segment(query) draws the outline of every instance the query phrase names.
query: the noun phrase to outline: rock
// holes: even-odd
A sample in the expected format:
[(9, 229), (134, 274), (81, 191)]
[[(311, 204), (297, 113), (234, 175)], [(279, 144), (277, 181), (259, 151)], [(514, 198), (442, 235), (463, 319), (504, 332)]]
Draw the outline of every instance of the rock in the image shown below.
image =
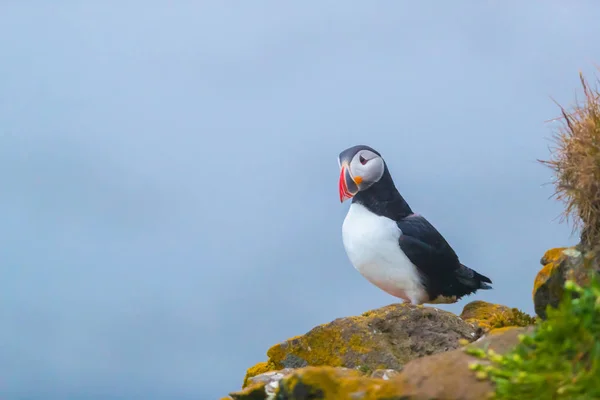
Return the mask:
[(281, 381), (279, 390), (276, 397), (279, 400), (307, 400), (311, 399), (356, 400), (385, 399), (389, 400), (398, 399), (422, 399), (414, 394), (414, 388), (398, 379), (386, 380), (364, 376), (359, 371), (322, 366), (320, 367), (306, 367), (298, 370)]
[(461, 346), (461, 341), (471, 342), (479, 337), (474, 327), (453, 314), (436, 308), (403, 304), (394, 304), (367, 312), (360, 316), (339, 318), (329, 323), (317, 326), (304, 335), (295, 337), (270, 348), (267, 353), (269, 360), (248, 369), (244, 383), (247, 384), (249, 378), (269, 370), (280, 370), (286, 368), (300, 368), (308, 366), (320, 366), (345, 367), (358, 370), (366, 374), (378, 369), (388, 369), (399, 370), (409, 361), (416, 358), (455, 349)]
[[(266, 372), (248, 379), (248, 387), (239, 392), (230, 393), (231, 398), (243, 400), (250, 399), (267, 399), (269, 396), (274, 397), (278, 392), (281, 380), (288, 377), (293, 374), (305, 384), (315, 381), (319, 381), (321, 385), (324, 379), (339, 381), (339, 385), (347, 385), (349, 381), (353, 382), (360, 387), (372, 386), (380, 383), (372, 383), (370, 379), (377, 381), (384, 381), (389, 380), (399, 375), (399, 372), (391, 369), (381, 369), (374, 371), (368, 379), (362, 379), (367, 377), (360, 371), (342, 367), (312, 367), (308, 367), (301, 369), (297, 369), (287, 368), (283, 370)], [(293, 382), (287, 382), (280, 396), (290, 395), (284, 391), (292, 392), (299, 389), (291, 389)]]
[(265, 383), (259, 383), (250, 385), (240, 391), (231, 393), (229, 395), (231, 399), (236, 400), (263, 400), (267, 398), (267, 395), (265, 389)]
[(275, 393), (276, 389), (278, 388), (279, 382), (282, 378), (289, 375), (294, 372), (294, 368), (284, 368), (286, 369), (275, 371), (271, 371), (267, 372), (248, 378), (246, 385), (251, 386), (258, 384), (264, 384), (264, 391), (268, 394)]
[(493, 329), (511, 326), (528, 326), (535, 323), (535, 318), (515, 308), (510, 308), (506, 306), (490, 303), (483, 301), (474, 301), (469, 303), (464, 307), (460, 317), (467, 322), (481, 329), (482, 333), (486, 333)]
[(538, 273), (535, 279), (532, 295), (536, 314), (542, 319), (546, 319), (546, 310), (548, 306), (556, 308), (564, 293), (564, 285), (567, 279), (575, 281), (578, 285), (587, 286), (591, 270), (598, 270), (597, 256), (595, 251), (588, 251), (583, 253), (575, 247), (552, 248), (546, 252), (540, 261), (543, 267)]
[(249, 368), (246, 373), (242, 387), (246, 387), (249, 383), (249, 378), (268, 372), (277, 370), (272, 363), (264, 362), (260, 362), (255, 365)]
[[(480, 360), (467, 354), (463, 349), (459, 349), (413, 360), (406, 365), (402, 371), (400, 376), (407, 385), (415, 388), (415, 394), (426, 398), (439, 399), (466, 400), (485, 399), (494, 388), (489, 380), (482, 381), (477, 379), (475, 374), (469, 368), (469, 364)], [(494, 334), (489, 334), (467, 346), (484, 349), (491, 348), (499, 354), (503, 354), (514, 347), (519, 341), (518, 336), (531, 330), (533, 328), (510, 327)]]
[[(323, 366), (312, 366), (295, 369), (282, 377), (270, 395), (263, 387), (262, 391), (257, 389), (269, 379), (260, 377), (258, 385), (252, 384), (243, 391), (246, 397), (234, 392), (230, 395), (237, 400), (264, 400), (268, 399), (287, 400), (329, 399), (342, 400), (390, 400), (394, 399), (413, 400), (436, 399), (459, 400), (474, 400), (485, 399), (494, 388), (490, 380), (478, 380), (475, 373), (468, 368), (471, 363), (482, 361), (466, 353), (464, 349), (457, 349), (443, 353), (439, 353), (410, 361), (400, 372), (392, 370), (376, 370), (371, 376), (367, 376), (359, 371), (347, 368)], [(492, 349), (499, 354), (503, 354), (518, 343), (518, 335), (529, 332), (532, 328), (509, 327), (498, 329), (467, 346), (472, 348)], [(274, 372), (270, 377), (278, 376), (279, 372)], [(258, 397), (248, 397), (249, 388), (251, 394)]]
[(487, 333), (486, 337), (488, 337), (494, 335), (500, 334), (513, 329), (517, 328), (519, 327), (513, 326), (506, 326), (508, 327), (496, 328), (492, 329)]
[(460, 317), (467, 322), (473, 324), (482, 329), (483, 332), (488, 332), (494, 324), (494, 319), (496, 314), (504, 313), (508, 313), (510, 309), (506, 306), (490, 303), (483, 301), (474, 301), (469, 303), (464, 307)]
[(563, 288), (565, 281), (565, 269), (567, 265), (571, 261), (568, 256), (563, 253), (569, 248), (555, 248), (547, 251), (539, 262), (544, 266), (538, 273), (534, 281), (533, 294), (534, 307), (537, 315), (542, 319), (546, 319), (546, 308), (549, 306), (556, 307), (563, 293)]
[(497, 354), (503, 354), (512, 349), (515, 345), (519, 343), (519, 335), (525, 334), (530, 334), (535, 328), (535, 326), (530, 326), (528, 327), (506, 327), (492, 330), (487, 334), (476, 341), (466, 346), (465, 348), (493, 349)]
[(286, 376), (294, 372), (294, 368), (287, 368), (275, 371), (271, 371), (267, 372), (248, 378), (248, 385), (259, 383), (263, 383), (267, 384), (272, 382), (277, 381)]
[(376, 369), (371, 375), (372, 378), (377, 378), (385, 380), (387, 380), (395, 376), (399, 375), (399, 371), (391, 369)]

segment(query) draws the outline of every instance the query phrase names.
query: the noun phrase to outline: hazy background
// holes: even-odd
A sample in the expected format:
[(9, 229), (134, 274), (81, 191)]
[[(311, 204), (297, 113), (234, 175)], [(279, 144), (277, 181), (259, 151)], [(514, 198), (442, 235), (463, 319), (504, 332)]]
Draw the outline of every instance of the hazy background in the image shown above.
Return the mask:
[(341, 242), (341, 225), (349, 204), (339, 205), (337, 153), (360, 142), (382, 151), (399, 188), (414, 209), (430, 219), (455, 248), (464, 263), (493, 278), (495, 288), (442, 308), (458, 313), (469, 300), (482, 299), (532, 311), (531, 284), (545, 249), (576, 243), (570, 227), (555, 219), (563, 208), (550, 197), (552, 172), (535, 161), (547, 157), (554, 125), (543, 122), (560, 114), (552, 99), (569, 106), (579, 91), (578, 70), (591, 77), (600, 58), (600, 3), (595, 1), (469, 2), (308, 2), (145, 1), (55, 2), (5, 0), (0, 3), (0, 391), (1, 399), (215, 399), (240, 387), (246, 368), (263, 359), (269, 346), (338, 317), (356, 314), (397, 301), (367, 282), (349, 264)]

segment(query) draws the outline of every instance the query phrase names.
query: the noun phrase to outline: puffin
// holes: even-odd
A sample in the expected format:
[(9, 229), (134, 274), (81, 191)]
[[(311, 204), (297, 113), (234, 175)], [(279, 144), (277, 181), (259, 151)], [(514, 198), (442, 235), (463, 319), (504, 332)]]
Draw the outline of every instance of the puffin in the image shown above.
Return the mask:
[(424, 217), (414, 212), (396, 187), (386, 163), (379, 152), (367, 145), (357, 145), (342, 151), (338, 158), (340, 170), (339, 189), (340, 202), (353, 199), (342, 225), (343, 245), (349, 260), (356, 270), (371, 283), (391, 295), (413, 305), (430, 304), (454, 304), (464, 296), (472, 294), (479, 290), (493, 289), (489, 278), (462, 264), (454, 250), (436, 228)]

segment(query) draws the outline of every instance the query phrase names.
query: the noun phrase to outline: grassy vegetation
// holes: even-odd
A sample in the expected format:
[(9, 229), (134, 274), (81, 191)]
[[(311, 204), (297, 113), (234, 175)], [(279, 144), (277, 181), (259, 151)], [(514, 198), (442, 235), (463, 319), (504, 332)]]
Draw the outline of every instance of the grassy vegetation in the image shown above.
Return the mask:
[(548, 308), (548, 319), (540, 323), (532, 334), (520, 337), (520, 343), (510, 352), (502, 355), (476, 348), (466, 348), (468, 353), (489, 362), (487, 363), (474, 363), (471, 367), (480, 379), (491, 379), (496, 385), (495, 399), (560, 399), (583, 400), (600, 398), (600, 282), (597, 277), (593, 277), (589, 286), (583, 288), (569, 280), (565, 285), (565, 295), (557, 309)]
[(582, 245), (587, 246), (600, 243), (600, 91), (595, 87), (591, 87), (584, 77), (580, 74), (581, 84), (583, 88), (584, 102), (576, 105), (571, 112), (561, 106), (562, 118), (562, 124), (554, 136), (557, 146), (553, 151), (551, 160), (538, 160), (554, 170), (555, 197), (565, 203), (564, 219), (574, 221), (574, 228), (582, 228), (581, 239)]

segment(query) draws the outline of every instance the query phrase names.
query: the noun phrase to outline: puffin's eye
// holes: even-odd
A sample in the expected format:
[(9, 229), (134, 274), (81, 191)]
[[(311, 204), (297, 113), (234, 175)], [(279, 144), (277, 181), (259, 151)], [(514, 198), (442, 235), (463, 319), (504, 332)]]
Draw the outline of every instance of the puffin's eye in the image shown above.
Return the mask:
[(368, 160), (361, 156), (359, 156), (359, 160), (362, 165), (365, 165), (368, 161)]

